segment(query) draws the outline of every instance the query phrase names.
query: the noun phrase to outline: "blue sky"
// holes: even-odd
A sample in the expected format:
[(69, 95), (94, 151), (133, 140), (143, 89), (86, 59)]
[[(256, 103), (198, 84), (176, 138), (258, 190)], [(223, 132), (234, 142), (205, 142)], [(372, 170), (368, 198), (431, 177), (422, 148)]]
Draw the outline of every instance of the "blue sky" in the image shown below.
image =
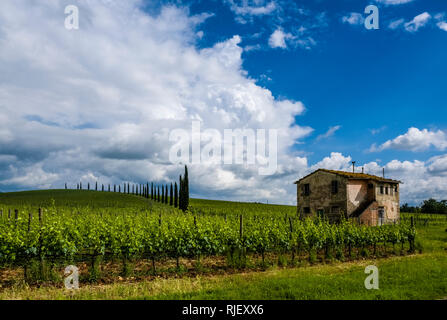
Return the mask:
[[(407, 131), (409, 127), (447, 130), (447, 64), (446, 60), (447, 42), (447, 33), (435, 25), (434, 19), (416, 32), (409, 32), (402, 28), (390, 30), (389, 23), (403, 18), (407, 22), (422, 13), (427, 12), (432, 16), (447, 11), (447, 4), (442, 1), (414, 1), (399, 5), (387, 5), (373, 1), (342, 0), (338, 1), (296, 1), (289, 8), (289, 3), (280, 3), (281, 7), (269, 14), (246, 18), (246, 23), (240, 23), (228, 2), (214, 1), (200, 1), (190, 3), (191, 13), (212, 12), (215, 16), (207, 20), (203, 26), (205, 35), (199, 46), (207, 47), (235, 34), (242, 35), (242, 46), (257, 46), (261, 47), (244, 53), (244, 69), (263, 86), (267, 87), (276, 96), (302, 101), (308, 108), (304, 115), (296, 118), (301, 125), (309, 125), (316, 130), (295, 149), (307, 153), (311, 162), (316, 162), (332, 150), (350, 154), (355, 161), (366, 162), (379, 159), (385, 163), (394, 159), (424, 160), (440, 153), (432, 148), (422, 153), (388, 150), (377, 153), (367, 152), (373, 143), (380, 144)], [(309, 34), (317, 43), (309, 49), (288, 45), (287, 49), (269, 47), (268, 39), (279, 26), (288, 33), (303, 26), (313, 26)], [(368, 30), (362, 25), (343, 23), (342, 18), (353, 12), (362, 14), (368, 4), (378, 5), (380, 12), (380, 30)], [(335, 126), (341, 127), (328, 139), (315, 139)], [(306, 10), (306, 14), (299, 14), (299, 9)], [(264, 1), (264, 7), (273, 1)], [(262, 33), (253, 39), (252, 35)]]
[[(199, 163), (190, 165), (191, 196), (205, 198), (294, 204), (296, 200), (295, 180), (318, 168), (351, 170), (351, 161), (356, 161), (357, 169), (379, 175), (385, 167), (387, 176), (402, 180), (401, 201), (417, 204), (426, 198), (447, 199), (447, 60), (447, 3), (436, 0), (326, 0), (304, 1), (269, 0), (156, 1), (142, 0), (68, 0), (31, 2), (27, 0), (9, 0), (0, 2), (0, 192), (73, 186), (80, 181), (94, 183), (146, 182), (169, 183), (177, 179), (183, 167), (170, 160), (171, 141), (170, 134), (177, 129), (190, 130), (193, 121), (199, 121), (203, 129), (223, 130), (240, 128), (278, 130), (277, 169), (271, 176), (259, 175), (258, 166)], [(367, 5), (376, 5), (379, 10), (379, 30), (367, 30), (363, 24)], [(64, 26), (65, 9), (70, 4), (78, 7), (79, 28), (74, 30)]]

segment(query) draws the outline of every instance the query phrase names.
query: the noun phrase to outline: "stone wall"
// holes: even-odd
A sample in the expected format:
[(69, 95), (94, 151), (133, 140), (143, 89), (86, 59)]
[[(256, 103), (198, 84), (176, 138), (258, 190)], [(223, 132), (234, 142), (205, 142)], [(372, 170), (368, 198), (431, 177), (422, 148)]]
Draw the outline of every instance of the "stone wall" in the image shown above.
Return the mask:
[(360, 205), (368, 200), (368, 180), (349, 180), (347, 187), (347, 212), (348, 216), (356, 210)]
[[(387, 223), (395, 221), (400, 219), (400, 206), (399, 185), (396, 193), (395, 190), (396, 185), (386, 183), (382, 183), (378, 182), (376, 188), (376, 199), (379, 208), (383, 207), (385, 211), (385, 220)], [(383, 186), (384, 191), (382, 195), (380, 191), (380, 186)], [(386, 187), (388, 187), (388, 194), (385, 193)]]
[[(340, 214), (345, 214), (347, 210), (346, 205), (346, 200), (347, 194), (346, 183), (347, 179), (338, 175), (321, 171), (304, 178), (297, 186), (297, 193), (298, 213), (302, 216), (315, 216), (319, 210), (323, 210), (325, 216), (335, 220), (339, 218)], [(338, 181), (338, 194), (332, 194), (332, 181)], [(305, 197), (304, 193), (304, 184), (310, 184), (310, 195)], [(310, 208), (310, 214), (304, 214), (304, 208)]]

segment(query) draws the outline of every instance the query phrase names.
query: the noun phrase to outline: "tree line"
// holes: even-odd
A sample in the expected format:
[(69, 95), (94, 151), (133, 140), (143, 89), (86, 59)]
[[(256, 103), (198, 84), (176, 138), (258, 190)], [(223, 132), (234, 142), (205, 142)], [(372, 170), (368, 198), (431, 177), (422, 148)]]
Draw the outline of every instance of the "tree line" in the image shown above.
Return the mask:
[[(112, 184), (105, 185), (103, 184), (99, 185), (97, 181), (93, 187), (89, 182), (88, 184), (83, 186), (82, 182), (77, 183), (76, 190), (90, 190), (106, 192), (115, 192), (140, 196), (155, 201), (178, 208), (185, 212), (188, 210), (189, 204), (189, 184), (188, 169), (186, 165), (184, 175), (179, 175), (179, 183), (176, 182), (169, 185), (159, 185), (147, 182), (146, 184), (136, 184), (127, 182), (121, 185)], [(67, 183), (65, 183), (65, 189), (68, 189)]]
[(443, 214), (447, 214), (447, 200), (436, 201), (438, 200), (431, 198), (423, 201), (420, 206), (409, 206), (407, 202), (400, 208), (401, 212), (412, 213), (424, 213)]

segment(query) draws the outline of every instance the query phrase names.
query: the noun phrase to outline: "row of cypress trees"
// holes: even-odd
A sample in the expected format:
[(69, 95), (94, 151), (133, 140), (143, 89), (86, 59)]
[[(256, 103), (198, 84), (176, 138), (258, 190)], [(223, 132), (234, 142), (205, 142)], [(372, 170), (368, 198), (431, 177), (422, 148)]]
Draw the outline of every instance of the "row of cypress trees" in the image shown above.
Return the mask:
[[(113, 192), (123, 193), (121, 191), (126, 194), (131, 194), (140, 196), (178, 208), (185, 212), (187, 211), (189, 204), (189, 182), (187, 165), (185, 167), (185, 173), (179, 177), (179, 186), (176, 181), (173, 185), (171, 182), (169, 189), (167, 185), (157, 186), (152, 183), (149, 186), (149, 182), (145, 184), (136, 184), (124, 183), (122, 189), (121, 189), (121, 185), (113, 185)], [(83, 190), (82, 182), (77, 184), (77, 190)], [(102, 193), (106, 191), (104, 184), (100, 185)], [(112, 192), (112, 188), (110, 184), (108, 184), (107, 191)], [(96, 182), (94, 190), (98, 192), (98, 182)], [(91, 190), (90, 182), (87, 185), (87, 190)], [(68, 189), (66, 182), (65, 184), (65, 189)]]

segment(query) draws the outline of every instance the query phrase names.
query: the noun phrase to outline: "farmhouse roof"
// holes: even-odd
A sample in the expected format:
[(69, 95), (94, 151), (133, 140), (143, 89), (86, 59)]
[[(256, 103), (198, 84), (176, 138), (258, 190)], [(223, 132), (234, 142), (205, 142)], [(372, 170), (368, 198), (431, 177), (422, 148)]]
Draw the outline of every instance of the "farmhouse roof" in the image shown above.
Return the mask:
[(377, 176), (363, 173), (357, 173), (342, 171), (323, 169), (318, 169), (295, 182), (295, 184), (297, 184), (304, 179), (320, 171), (334, 174), (345, 177), (351, 180), (372, 180), (380, 182), (391, 183), (396, 184), (403, 183), (400, 181), (391, 179), (387, 179), (382, 177)]

